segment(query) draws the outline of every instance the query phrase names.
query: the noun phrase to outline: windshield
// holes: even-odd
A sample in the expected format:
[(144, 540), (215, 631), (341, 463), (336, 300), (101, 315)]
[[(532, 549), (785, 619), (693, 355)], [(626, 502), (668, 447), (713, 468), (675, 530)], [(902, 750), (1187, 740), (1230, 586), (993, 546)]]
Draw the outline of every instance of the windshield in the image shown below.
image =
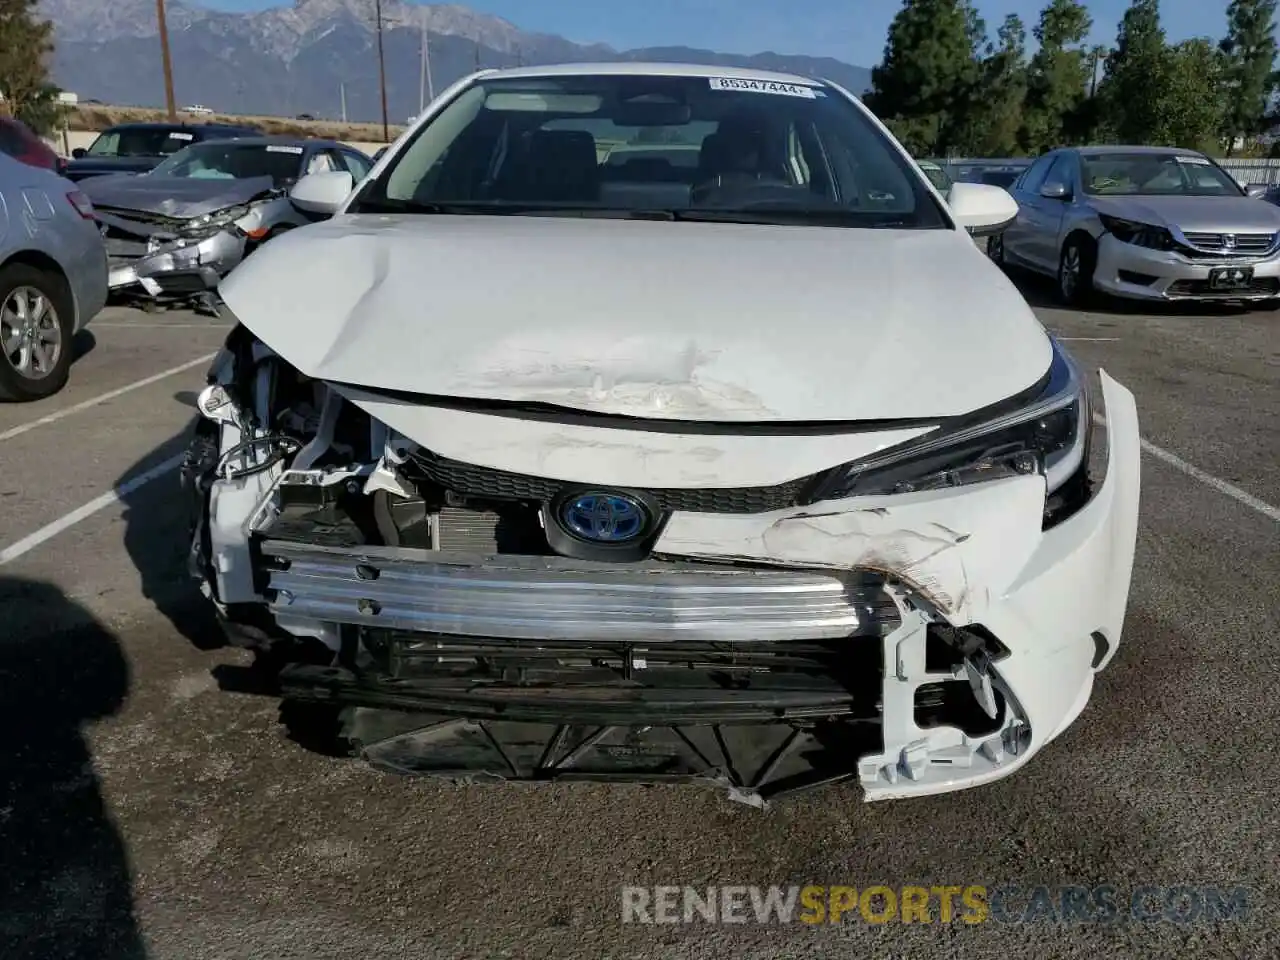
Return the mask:
[(1171, 196), (1241, 196), (1243, 191), (1231, 177), (1205, 157), (1193, 154), (1167, 153), (1119, 153), (1115, 154), (1085, 155), (1081, 157), (1083, 189), (1089, 195), (1108, 196), (1164, 195)]
[(192, 143), (195, 139), (193, 134), (183, 131), (171, 131), (163, 129), (128, 129), (106, 131), (94, 140), (86, 152), (91, 156), (114, 157), (150, 157), (165, 156), (175, 153)]
[(757, 223), (810, 223), (838, 226), (949, 228), (946, 215), (907, 160), (858, 107), (837, 91), (815, 84), (788, 84), (744, 79), (645, 75), (585, 76), (485, 79), (466, 89), (398, 152), (389, 168), (362, 190), (351, 212), (500, 213), (665, 217)]
[(205, 179), (247, 179), (270, 176), (277, 187), (297, 179), (303, 152), (302, 146), (268, 144), (203, 143), (189, 147), (163, 161), (151, 171), (151, 176)]

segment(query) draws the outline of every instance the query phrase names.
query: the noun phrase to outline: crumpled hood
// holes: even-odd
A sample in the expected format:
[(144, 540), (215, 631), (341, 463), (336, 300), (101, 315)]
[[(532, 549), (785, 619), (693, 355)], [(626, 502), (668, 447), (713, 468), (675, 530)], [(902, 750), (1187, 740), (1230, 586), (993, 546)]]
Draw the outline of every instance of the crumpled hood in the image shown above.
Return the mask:
[(226, 304), (255, 335), (310, 377), (375, 388), (452, 397), (552, 404), (592, 412), (678, 420), (781, 421), (929, 418), (968, 412), (1022, 391), (1042, 376), (1050, 364), (1050, 342), (1021, 295), (964, 234), (947, 231), (903, 231), (534, 217), (346, 215), (284, 235), (244, 262), (219, 287)]
[(158, 177), (152, 174), (138, 176), (117, 176), (97, 177), (84, 181), (80, 188), (96, 205), (184, 219), (192, 218), (247, 202), (274, 188), (271, 176), (241, 179), (205, 179), (185, 177)]
[(1134, 196), (1130, 197), (1091, 197), (1088, 202), (1098, 213), (1155, 226), (1177, 227), (1184, 231), (1215, 233), (1267, 233), (1280, 232), (1280, 208), (1256, 197)]

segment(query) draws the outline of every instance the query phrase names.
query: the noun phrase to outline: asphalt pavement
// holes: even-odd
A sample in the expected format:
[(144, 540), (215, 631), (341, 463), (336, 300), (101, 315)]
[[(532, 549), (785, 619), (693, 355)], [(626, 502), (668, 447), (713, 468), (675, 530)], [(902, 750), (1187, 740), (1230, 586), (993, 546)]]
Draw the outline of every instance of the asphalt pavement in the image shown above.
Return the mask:
[[(1141, 533), (1128, 618), (1121, 649), (1079, 721), (1021, 772), (995, 785), (942, 797), (864, 806), (855, 786), (810, 793), (758, 812), (707, 789), (593, 785), (457, 785), (394, 778), (286, 739), (274, 699), (256, 694), (245, 654), (209, 647), (213, 625), (183, 571), (185, 514), (174, 469), (207, 363), (226, 331), (218, 322), (183, 313), (148, 314), (112, 308), (93, 322), (65, 392), (37, 405), (0, 405), (0, 715), (10, 740), (0, 751), (0, 958), (201, 958), (672, 957), (963, 958), (1280, 957), (1277, 744), (1280, 740), (1280, 549), (1280, 314), (1223, 309), (1057, 311), (1033, 283), (1025, 289), (1041, 317), (1092, 369), (1101, 366), (1136, 393), (1145, 441)], [(980, 923), (868, 923), (856, 911), (845, 924), (711, 923), (652, 925), (623, 922), (621, 887), (744, 885), (948, 886), (1114, 888), (1122, 908), (1141, 887), (1248, 888), (1248, 909), (1232, 918), (1110, 922), (1015, 919), (1013, 909)]]

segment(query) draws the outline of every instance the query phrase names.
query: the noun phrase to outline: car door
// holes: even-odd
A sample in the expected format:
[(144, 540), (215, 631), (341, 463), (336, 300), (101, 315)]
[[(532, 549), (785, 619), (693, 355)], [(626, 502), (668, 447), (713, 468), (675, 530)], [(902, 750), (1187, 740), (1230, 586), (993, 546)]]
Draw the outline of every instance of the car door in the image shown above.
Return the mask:
[(1018, 256), (1032, 267), (1047, 272), (1054, 272), (1057, 268), (1057, 236), (1063, 213), (1061, 199), (1048, 198), (1042, 194), (1048, 184), (1058, 182), (1055, 178), (1063, 163), (1064, 154), (1059, 151), (1045, 156), (1050, 162), (1038, 171), (1034, 169), (1028, 173), (1037, 173), (1034, 182), (1030, 176), (1019, 199), (1019, 216), (1022, 221), (1025, 234)]
[[(1033, 215), (1035, 226), (1032, 252), (1037, 262), (1047, 270), (1057, 271), (1064, 224), (1069, 208), (1078, 192), (1076, 171), (1078, 167), (1075, 155), (1069, 151), (1060, 152), (1048, 170), (1037, 194)], [(1057, 193), (1059, 188), (1065, 191), (1059, 195), (1048, 197), (1047, 193)]]
[(1036, 220), (1032, 207), (1049, 168), (1057, 157), (1051, 153), (1037, 159), (1015, 184), (1010, 191), (1018, 205), (1018, 212), (1014, 222), (1008, 226), (1002, 235), (1004, 255), (1012, 261), (1029, 265), (1033, 263), (1033, 228)]

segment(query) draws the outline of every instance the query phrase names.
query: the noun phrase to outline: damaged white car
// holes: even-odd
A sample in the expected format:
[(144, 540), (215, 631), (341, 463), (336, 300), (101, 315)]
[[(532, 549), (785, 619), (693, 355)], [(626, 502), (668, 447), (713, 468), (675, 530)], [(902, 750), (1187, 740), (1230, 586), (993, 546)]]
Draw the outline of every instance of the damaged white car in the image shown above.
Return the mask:
[(342, 743), (384, 769), (434, 776), (712, 782), (751, 804), (830, 782), (859, 782), (869, 800), (922, 795), (980, 785), (1015, 771), (1077, 718), (1120, 639), (1134, 554), (1139, 494), (1139, 435), (1133, 395), (1103, 374), (1098, 392), (965, 231), (999, 230), (1016, 210), (1000, 188), (956, 183), (948, 206), (885, 129), (844, 89), (816, 79), (716, 68), (618, 63), (478, 73), (449, 89), (359, 188), (342, 172), (304, 178), (294, 196), (338, 215), (284, 236), (236, 269), (221, 290), (236, 325), (212, 370), (183, 476), (193, 499), (191, 563), (235, 642), (275, 652), (284, 700), (325, 705), (340, 717)]

